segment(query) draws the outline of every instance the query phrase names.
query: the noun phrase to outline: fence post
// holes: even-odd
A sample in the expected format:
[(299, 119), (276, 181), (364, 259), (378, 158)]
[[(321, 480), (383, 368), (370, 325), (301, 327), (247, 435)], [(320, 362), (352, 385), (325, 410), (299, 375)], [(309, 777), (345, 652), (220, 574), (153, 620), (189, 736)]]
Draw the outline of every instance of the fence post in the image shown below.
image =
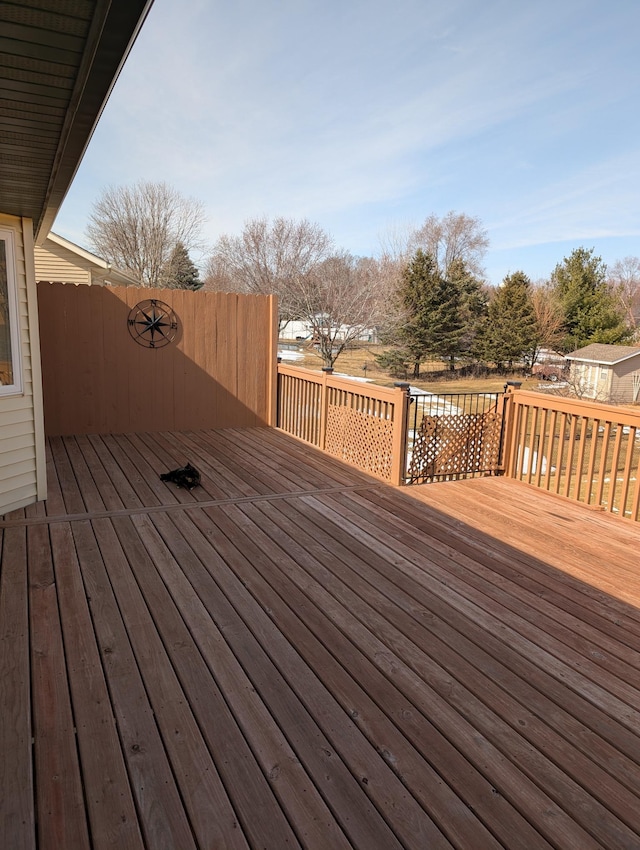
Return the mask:
[(333, 367), (322, 367), (322, 380), (320, 402), (320, 432), (319, 436), (320, 442), (319, 448), (325, 451), (326, 445), (326, 430), (328, 414), (329, 388), (328, 383), (333, 372)]
[(509, 477), (509, 471), (511, 468), (513, 458), (514, 446), (515, 412), (516, 414), (515, 394), (521, 386), (521, 382), (509, 382), (505, 383), (505, 391), (502, 402), (502, 417), (503, 415), (500, 467), (503, 474)]
[(394, 404), (394, 423), (392, 456), (391, 483), (397, 486), (405, 484), (408, 425), (408, 415), (410, 399), (410, 384), (405, 382), (395, 382), (397, 398)]

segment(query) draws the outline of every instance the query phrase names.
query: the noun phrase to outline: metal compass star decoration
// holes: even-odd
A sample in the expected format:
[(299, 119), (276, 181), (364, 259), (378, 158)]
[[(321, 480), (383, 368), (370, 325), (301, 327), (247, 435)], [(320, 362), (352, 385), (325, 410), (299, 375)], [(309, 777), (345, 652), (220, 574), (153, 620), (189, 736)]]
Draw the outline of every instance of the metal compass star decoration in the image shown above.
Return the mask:
[(137, 304), (131, 309), (128, 319), (128, 328), (131, 336), (139, 344), (148, 348), (161, 348), (171, 343), (175, 338), (178, 328), (177, 316), (169, 305), (156, 299), (148, 299)]

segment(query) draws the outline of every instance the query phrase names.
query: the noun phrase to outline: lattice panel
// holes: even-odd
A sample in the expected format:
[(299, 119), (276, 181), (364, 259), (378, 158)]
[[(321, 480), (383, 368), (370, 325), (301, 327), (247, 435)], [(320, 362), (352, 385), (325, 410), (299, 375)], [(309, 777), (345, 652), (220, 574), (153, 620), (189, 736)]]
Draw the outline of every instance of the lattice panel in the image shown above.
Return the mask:
[(393, 433), (393, 420), (373, 416), (344, 406), (329, 405), (327, 412), (326, 439), (325, 450), (334, 456), (351, 463), (362, 469), (387, 480), (391, 479), (392, 467)]
[(502, 418), (495, 407), (486, 412), (478, 414), (456, 414), (436, 416), (425, 416), (415, 437), (409, 469), (409, 478), (413, 481), (421, 481), (439, 477), (452, 477), (496, 470), (499, 462)]

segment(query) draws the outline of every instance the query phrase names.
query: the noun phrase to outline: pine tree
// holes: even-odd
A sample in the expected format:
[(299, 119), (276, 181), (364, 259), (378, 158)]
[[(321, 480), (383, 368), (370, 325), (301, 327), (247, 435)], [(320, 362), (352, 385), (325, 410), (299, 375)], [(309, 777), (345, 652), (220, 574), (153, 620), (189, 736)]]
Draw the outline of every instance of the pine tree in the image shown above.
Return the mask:
[(459, 288), (461, 300), (461, 317), (463, 325), (463, 331), (460, 341), (459, 352), (462, 357), (476, 358), (479, 338), (482, 334), (483, 327), (487, 317), (488, 307), (488, 297), (481, 280), (471, 272), (464, 260), (458, 258), (449, 266), (448, 280)]
[(408, 319), (401, 330), (401, 340), (409, 353), (414, 366), (414, 378), (419, 376), (420, 363), (430, 354), (449, 360), (452, 369), (454, 365), (454, 359), (459, 350), (464, 328), (461, 313), (461, 293), (457, 284), (444, 279), (432, 257), (419, 249), (404, 271), (399, 294)]
[(552, 285), (561, 305), (564, 317), (565, 334), (562, 344), (563, 350), (568, 351), (580, 348), (592, 343), (618, 344), (626, 342), (630, 337), (630, 332), (625, 323), (624, 318), (606, 281), (606, 266), (600, 257), (593, 256), (594, 249), (577, 248), (556, 267), (551, 278)]
[(505, 277), (488, 308), (488, 316), (483, 337), (483, 351), (485, 359), (495, 362), (499, 369), (507, 362), (511, 368), (514, 362), (524, 360), (530, 362), (536, 347), (538, 334), (533, 304), (531, 298), (531, 282), (523, 272), (519, 271)]
[(201, 288), (203, 284), (199, 277), (199, 271), (191, 259), (187, 249), (183, 243), (178, 242), (175, 247), (168, 261), (163, 273), (163, 286), (176, 289), (187, 289), (196, 290)]

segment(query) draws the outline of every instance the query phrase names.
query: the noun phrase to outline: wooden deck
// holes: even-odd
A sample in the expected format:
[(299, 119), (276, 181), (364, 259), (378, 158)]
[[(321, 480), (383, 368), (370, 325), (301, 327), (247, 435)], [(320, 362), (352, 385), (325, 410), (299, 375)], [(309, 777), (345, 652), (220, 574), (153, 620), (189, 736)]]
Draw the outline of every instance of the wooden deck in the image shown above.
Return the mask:
[[(640, 848), (640, 528), (503, 479), (484, 479), (400, 490), (387, 487), (271, 429), (51, 439), (48, 502), (3, 518), (0, 587), (0, 845), (5, 850), (142, 850), (287, 850), (372, 850), (458, 848), (477, 850)], [(204, 485), (190, 493), (160, 482), (159, 474), (188, 460), (201, 469)]]

